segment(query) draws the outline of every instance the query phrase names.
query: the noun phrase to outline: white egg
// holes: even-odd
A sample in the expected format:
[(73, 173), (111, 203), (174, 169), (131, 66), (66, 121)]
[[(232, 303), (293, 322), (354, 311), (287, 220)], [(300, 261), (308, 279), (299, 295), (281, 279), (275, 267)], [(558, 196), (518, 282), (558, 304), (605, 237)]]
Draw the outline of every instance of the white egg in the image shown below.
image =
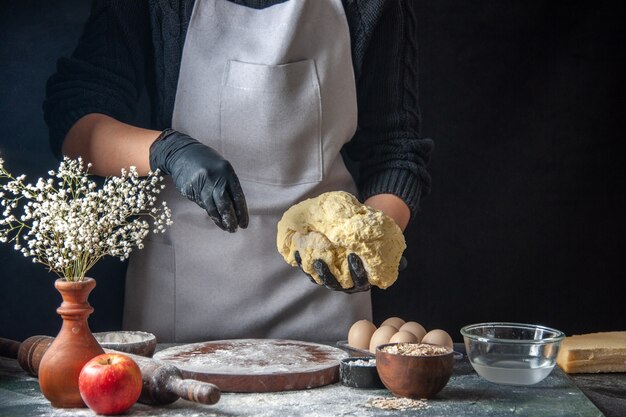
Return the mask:
[(417, 343), (418, 341), (416, 336), (412, 333), (408, 331), (399, 331), (393, 335), (389, 340), (389, 343)]
[(422, 338), (421, 343), (425, 343), (442, 346), (446, 346), (452, 349), (453, 347), (453, 342), (451, 337), (448, 333), (443, 330), (439, 329), (435, 329), (430, 331)]
[(390, 338), (398, 331), (395, 327), (388, 325), (381, 325), (374, 333), (371, 338), (369, 348), (370, 353), (376, 353), (376, 347), (384, 344), (388, 343)]
[(370, 340), (373, 334), (376, 330), (376, 326), (368, 320), (363, 319), (356, 322), (352, 325), (349, 331), (348, 336), (348, 345), (358, 349), (368, 350), (369, 348)]
[(409, 321), (402, 325), (399, 329), (399, 331), (407, 331), (412, 333), (416, 336), (417, 340), (418, 343), (422, 341), (423, 337), (425, 336), (427, 332), (424, 327), (420, 324), (414, 321)]
[(381, 324), (381, 326), (385, 325), (389, 325), (394, 327), (398, 330), (405, 322), (406, 321), (401, 318), (397, 317), (391, 317), (387, 319)]

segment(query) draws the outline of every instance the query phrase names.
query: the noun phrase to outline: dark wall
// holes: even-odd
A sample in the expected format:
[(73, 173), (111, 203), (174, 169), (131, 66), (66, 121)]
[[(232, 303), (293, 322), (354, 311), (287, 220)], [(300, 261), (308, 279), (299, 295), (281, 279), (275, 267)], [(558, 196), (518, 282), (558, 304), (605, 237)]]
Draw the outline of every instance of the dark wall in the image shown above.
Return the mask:
[[(417, 1), (419, 5), (420, 68), (423, 133), (437, 142), (430, 167), (433, 180), (432, 194), (423, 200), (421, 212), (407, 231), (409, 267), (388, 291), (374, 290), (375, 319), (378, 323), (391, 314), (419, 321), (429, 328), (445, 328), (459, 341), (458, 328), (470, 322), (500, 320), (544, 323), (571, 333), (626, 328), (623, 294), (626, 177), (621, 146), (626, 109), (624, 9), (615, 2), (504, 1)], [(42, 1), (26, 0), (15, 2), (0, 0), (0, 131), (0, 154), (13, 172), (26, 173), (34, 180), (58, 164), (49, 151), (41, 108), (45, 83), (59, 56), (71, 53), (89, 8), (87, 0)], [(51, 284), (56, 277), (23, 257), (7, 245), (0, 245), (0, 337), (23, 339), (34, 334), (56, 334), (60, 322), (54, 311), (61, 300)], [(89, 322), (94, 332), (120, 327), (124, 264), (108, 258), (91, 273), (99, 282), (90, 300), (96, 311)]]
[[(43, 119), (42, 107), (45, 91), (45, 82), (54, 70), (57, 59), (61, 56), (70, 54), (79, 36), (89, 10), (89, 0), (63, 0), (50, 2), (41, 0), (24, 0), (16, 1), (0, 0), (0, 15), (2, 22), (0, 26), (0, 155), (5, 161), (5, 167), (14, 174), (25, 173), (31, 182), (36, 182), (37, 178), (47, 176), (47, 171), (58, 167), (58, 162), (51, 153), (47, 140), (47, 128)], [(61, 301), (60, 296), (53, 286), (56, 276), (40, 264), (34, 264), (7, 244), (0, 244), (0, 337), (22, 340), (32, 335), (43, 334), (55, 335), (60, 328), (61, 321), (55, 312)], [(90, 303), (96, 309), (89, 322), (93, 331), (102, 331), (119, 327), (121, 322), (121, 305), (123, 294), (123, 273), (125, 265), (116, 259), (105, 259), (93, 269), (91, 275), (97, 278), (97, 287), (90, 297)]]
[(423, 200), (422, 211), (407, 233), (410, 265), (398, 284), (385, 291), (375, 293), (378, 319), (394, 314), (419, 320), (427, 327), (442, 327), (460, 339), (458, 329), (468, 323), (493, 320), (545, 323), (569, 333), (626, 329), (626, 310), (624, 306), (625, 200), (626, 181), (623, 146), (626, 115), (626, 49), (625, 10), (622, 2), (506, 1), (486, 0), (467, 2), (451, 1), (419, 1), (420, 72), (423, 133), (437, 141), (430, 168), (433, 180), (432, 194)]

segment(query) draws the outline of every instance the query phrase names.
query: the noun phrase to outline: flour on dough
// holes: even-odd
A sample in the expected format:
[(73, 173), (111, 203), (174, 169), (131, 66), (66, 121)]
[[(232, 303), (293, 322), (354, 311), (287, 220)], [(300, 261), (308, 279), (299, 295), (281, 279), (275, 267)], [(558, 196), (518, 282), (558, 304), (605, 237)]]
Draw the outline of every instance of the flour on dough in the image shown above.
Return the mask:
[(343, 288), (350, 288), (354, 285), (350, 274), (347, 257), (351, 253), (358, 255), (363, 262), (370, 284), (384, 289), (396, 282), (400, 259), (406, 246), (404, 235), (393, 219), (382, 212), (362, 204), (352, 195), (346, 192), (337, 191), (325, 193), (315, 198), (306, 200), (289, 208), (278, 223), (277, 249), (288, 264), (298, 267), (294, 254), (299, 251), (302, 261), (302, 268), (320, 284), (321, 280), (313, 268), (313, 262), (318, 259), (323, 260)]

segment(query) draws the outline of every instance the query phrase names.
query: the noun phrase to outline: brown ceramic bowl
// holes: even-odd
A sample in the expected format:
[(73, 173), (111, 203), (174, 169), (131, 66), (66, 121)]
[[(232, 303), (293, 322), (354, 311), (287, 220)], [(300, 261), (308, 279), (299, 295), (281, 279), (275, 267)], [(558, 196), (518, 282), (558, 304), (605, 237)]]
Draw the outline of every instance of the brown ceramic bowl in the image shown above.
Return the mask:
[(147, 357), (152, 357), (156, 348), (157, 340), (154, 334), (140, 331), (113, 331), (109, 332), (104, 332), (94, 333), (95, 338), (104, 349), (110, 349), (122, 352), (134, 354)]
[(445, 353), (423, 355), (417, 356), (387, 352), (385, 347), (416, 347), (420, 345), (428, 347), (432, 345), (413, 343), (393, 343), (378, 346), (376, 350), (376, 368), (383, 384), (395, 395), (416, 399), (431, 398), (445, 387), (452, 373), (454, 362), (455, 362), (452, 349), (446, 348)]

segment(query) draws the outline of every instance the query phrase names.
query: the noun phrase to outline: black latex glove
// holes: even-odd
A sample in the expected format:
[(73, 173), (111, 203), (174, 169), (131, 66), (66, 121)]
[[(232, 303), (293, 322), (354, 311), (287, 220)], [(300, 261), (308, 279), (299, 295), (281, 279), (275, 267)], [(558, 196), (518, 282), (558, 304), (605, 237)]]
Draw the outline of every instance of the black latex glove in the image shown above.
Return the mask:
[(153, 171), (158, 168), (161, 172), (172, 177), (176, 187), (182, 195), (193, 201), (205, 210), (218, 227), (229, 232), (235, 232), (237, 227), (246, 228), (248, 224), (248, 214), (246, 200), (239, 181), (230, 163), (217, 152), (211, 148), (184, 134), (171, 129), (166, 129), (150, 147), (150, 166)]
[[(349, 293), (368, 291), (371, 287), (369, 282), (367, 273), (364, 268), (362, 261), (358, 255), (350, 253), (347, 258), (350, 272), (354, 285), (353, 287), (346, 289), (342, 288), (334, 275), (330, 271), (326, 263), (319, 259), (314, 261), (313, 266), (317, 274), (322, 281), (324, 286), (329, 289)], [(400, 262), (399, 271), (405, 270), (407, 263), (406, 258), (402, 255)], [(299, 267), (302, 270), (300, 253), (296, 250), (294, 256)], [(313, 283), (318, 284), (310, 275), (305, 273)]]

